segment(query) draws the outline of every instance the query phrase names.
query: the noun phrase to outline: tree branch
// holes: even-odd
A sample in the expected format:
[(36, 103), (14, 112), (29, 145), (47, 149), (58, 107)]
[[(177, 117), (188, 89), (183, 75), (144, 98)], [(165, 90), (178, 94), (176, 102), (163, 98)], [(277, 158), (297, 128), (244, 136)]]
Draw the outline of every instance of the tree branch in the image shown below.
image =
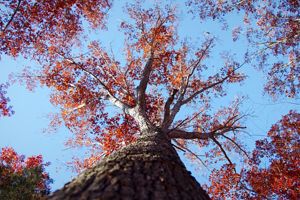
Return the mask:
[(178, 145), (173, 144), (171, 145), (178, 149), (184, 152), (186, 152), (186, 150)]
[(137, 100), (135, 96), (134, 92), (130, 92), (130, 85), (126, 77), (127, 77), (129, 71), (129, 67), (128, 66), (124, 73), (123, 79), (126, 86), (126, 88), (128, 95), (131, 95), (135, 101)]
[[(203, 88), (195, 92), (189, 97), (183, 100), (184, 96), (185, 95), (180, 95), (180, 96), (174, 106), (172, 110), (172, 112), (169, 120), (167, 123), (166, 127), (169, 127), (173, 121), (176, 115), (179, 111), (182, 106), (188, 103), (193, 100), (196, 96), (214, 87), (220, 84), (223, 84), (230, 76), (231, 75), (227, 75), (225, 76), (219, 80), (215, 82), (210, 84)], [(245, 62), (240, 65), (241, 66), (236, 67), (233, 71), (235, 71), (242, 67), (246, 62)], [(184, 92), (185, 94), (185, 89)]]
[(223, 84), (221, 83), (226, 82), (224, 81), (230, 77), (228, 76), (223, 77), (221, 80), (220, 80), (203, 88), (199, 90), (194, 93), (189, 97), (186, 99), (182, 101), (181, 106), (188, 103), (198, 95), (206, 91), (207, 90), (212, 88), (216, 86), (216, 85)]
[[(191, 65), (192, 71), (190, 72), (184, 85), (181, 86), (180, 90), (180, 94), (178, 99), (173, 108), (172, 109), (171, 113), (167, 120), (165, 122), (164, 127), (168, 128), (172, 123), (175, 117), (179, 111), (182, 105), (183, 105), (182, 102), (184, 98), (184, 96), (188, 87), (190, 79), (194, 73), (196, 69), (199, 65), (212, 44), (213, 40), (212, 38), (208, 43), (208, 44), (205, 48), (200, 57)], [(185, 82), (183, 80), (182, 84)]]
[(190, 132), (178, 129), (173, 129), (175, 130), (171, 130), (168, 134), (169, 137), (173, 139), (208, 139), (212, 136), (211, 133), (206, 133), (194, 132)]
[(170, 114), (170, 107), (174, 100), (174, 98), (178, 91), (177, 89), (174, 89), (172, 93), (167, 100), (165, 104), (164, 111), (164, 117), (162, 125), (163, 125), (162, 127), (163, 129), (168, 127), (163, 126), (168, 123), (165, 123), (169, 120)]
[(247, 127), (237, 126), (231, 127), (223, 126), (215, 130), (208, 132), (196, 132), (198, 131), (190, 132), (178, 129), (173, 129), (168, 132), (168, 136), (173, 139), (177, 138), (184, 139), (209, 139), (209, 138), (217, 136), (222, 135), (228, 132), (246, 128)]
[(150, 57), (147, 62), (143, 70), (142, 74), (142, 78), (138, 87), (137, 88), (137, 95), (138, 103), (143, 110), (145, 110), (146, 104), (145, 94), (149, 80), (151, 71), (152, 71), (152, 66), (154, 58), (154, 54), (152, 50), (151, 53)]
[(228, 162), (232, 165), (233, 165), (232, 161), (231, 161), (226, 152), (220, 143), (213, 137), (210, 138), (217, 144), (217, 145), (221, 150)]
[(192, 69), (191, 73), (188, 75), (185, 85), (183, 87), (183, 91), (181, 91), (181, 95), (184, 96), (188, 87), (190, 79), (194, 73), (194, 72), (201, 62), (209, 49), (213, 42), (213, 39), (210, 39), (204, 50), (203, 52), (202, 50), (201, 56), (191, 65)]
[(190, 118), (188, 117), (181, 121), (180, 123), (176, 124), (177, 125), (173, 128), (171, 129), (178, 129), (178, 128), (187, 124), (193, 120), (200, 115), (203, 111), (199, 111), (201, 112), (196, 112), (198, 113), (194, 114), (194, 116)]
[(199, 160), (203, 165), (204, 166), (208, 169), (208, 168), (204, 162), (199, 156), (199, 155), (196, 154), (189, 149), (183, 146), (178, 142), (176, 140), (172, 140), (180, 147), (174, 146), (182, 150), (183, 148), (184, 152), (186, 151)]
[(223, 135), (221, 136), (227, 139), (233, 143), (235, 145), (245, 154), (248, 159), (250, 159), (250, 158), (247, 152), (239, 145), (232, 139), (226, 136), (227, 135)]
[(20, 7), (21, 3), (22, 0), (18, 0), (18, 3), (16, 8), (13, 13), (11, 17), (3, 29), (2, 32), (5, 32), (6, 30), (9, 26), (13, 20), (18, 11)]
[(82, 71), (86, 73), (92, 77), (103, 87), (107, 94), (106, 98), (114, 105), (118, 107), (124, 111), (126, 113), (128, 113), (129, 105), (128, 105), (117, 98), (110, 90), (106, 85), (104, 82), (103, 82), (96, 76), (91, 72), (89, 70), (85, 69), (81, 63), (76, 63), (74, 60), (70, 59), (65, 59), (71, 63), (69, 64), (73, 64), (79, 67)]

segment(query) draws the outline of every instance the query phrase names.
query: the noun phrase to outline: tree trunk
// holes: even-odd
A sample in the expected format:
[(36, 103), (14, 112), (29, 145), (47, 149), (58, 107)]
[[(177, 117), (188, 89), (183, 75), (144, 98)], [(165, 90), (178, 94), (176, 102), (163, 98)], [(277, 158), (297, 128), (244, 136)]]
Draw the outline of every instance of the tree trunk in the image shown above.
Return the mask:
[(146, 135), (140, 138), (135, 142), (123, 148), (104, 159), (97, 165), (91, 169), (87, 170), (71, 182), (67, 184), (61, 189), (53, 193), (49, 199), (53, 200), (84, 199), (119, 200), (117, 199), (140, 200), (160, 199), (185, 200), (193, 199), (198, 200), (205, 200), (210, 198), (191, 174), (185, 167), (181, 161), (175, 150), (172, 146), (170, 141), (161, 134), (154, 133)]

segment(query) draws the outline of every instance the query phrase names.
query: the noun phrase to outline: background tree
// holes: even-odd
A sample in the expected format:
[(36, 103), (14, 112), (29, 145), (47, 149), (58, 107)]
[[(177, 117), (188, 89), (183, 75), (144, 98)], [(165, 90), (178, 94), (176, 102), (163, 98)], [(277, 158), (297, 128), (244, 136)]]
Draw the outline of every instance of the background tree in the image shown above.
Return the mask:
[(7, 148), (2, 148), (0, 155), (0, 199), (9, 199), (13, 200), (22, 199), (44, 199), (47, 194), (49, 194), (50, 190), (49, 184), (50, 184), (52, 180), (49, 177), (48, 173), (46, 173), (44, 167), (48, 165), (44, 163), (41, 155), (28, 157), (26, 160), (24, 156), (19, 155), (11, 148), (5, 147)]

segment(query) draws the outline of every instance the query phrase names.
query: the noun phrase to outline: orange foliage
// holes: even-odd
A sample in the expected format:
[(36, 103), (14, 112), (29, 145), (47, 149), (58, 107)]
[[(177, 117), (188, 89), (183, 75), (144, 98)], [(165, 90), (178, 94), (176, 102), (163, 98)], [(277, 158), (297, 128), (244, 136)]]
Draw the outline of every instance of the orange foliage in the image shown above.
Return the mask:
[[(250, 60), (249, 54), (241, 64), (225, 53), (223, 65), (217, 68), (207, 62), (216, 43), (216, 38), (211, 35), (205, 36), (201, 42), (193, 45), (181, 39), (178, 30), (178, 13), (174, 7), (170, 6), (163, 7), (157, 4), (144, 8), (141, 1), (126, 5), (126, 9), (129, 19), (120, 22), (120, 29), (124, 34), (125, 57), (116, 58), (104, 48), (98, 40), (83, 45), (78, 39), (85, 30), (86, 21), (93, 29), (105, 27), (105, 16), (111, 5), (111, 0), (47, 0), (43, 1), (14, 0), (0, 2), (4, 9), (0, 13), (0, 52), (15, 57), (21, 54), (37, 60), (40, 65), (39, 71), (24, 70), (21, 79), (27, 83), (28, 88), (32, 89), (37, 83), (52, 89), (50, 100), (52, 104), (60, 107), (60, 113), (52, 116), (51, 131), (64, 124), (74, 135), (66, 144), (73, 147), (85, 147), (90, 151), (88, 157), (83, 160), (75, 159), (75, 168), (79, 171), (92, 166), (103, 157), (133, 142), (141, 135), (150, 131), (165, 134), (172, 139), (179, 149), (183, 150), (188, 158), (199, 161), (205, 165), (225, 160), (229, 163), (213, 171), (209, 179), (213, 182), (207, 189), (216, 198), (248, 199), (276, 197), (297, 199), (299, 192), (299, 114), (293, 111), (287, 115), (269, 131), (268, 139), (258, 141), (252, 157), (248, 156), (241, 143), (240, 134), (244, 127), (241, 120), (245, 115), (238, 110), (242, 100), (237, 98), (229, 105), (213, 112), (211, 99), (226, 96), (226, 86), (242, 82), (246, 77), (239, 69)], [(236, 10), (245, 12), (244, 19), (246, 26), (233, 29), (233, 39), (236, 41), (245, 27), (251, 42), (251, 37), (259, 34), (265, 38), (266, 48), (259, 56), (261, 65), (267, 62), (267, 55), (288, 55), (288, 63), (275, 63), (269, 71), (270, 80), (266, 87), (266, 91), (273, 95), (283, 92), (294, 98), (299, 91), (299, 49), (299, 19), (294, 16), (299, 5), (296, 1), (263, 1), (264, 10), (258, 7), (257, 1), (207, 1), (187, 0), (188, 6), (193, 6), (193, 12), (203, 18), (223, 19), (223, 15)], [(231, 151), (242, 154), (249, 163), (249, 168), (242, 169), (240, 173), (236, 172), (235, 165), (226, 154)], [(0, 115), (8, 115), (12, 112), (8, 105), (4, 90), (0, 85)], [(77, 42), (86, 47), (87, 53), (75, 50)], [(290, 16), (285, 19), (276, 12), (284, 8)], [(192, 152), (196, 147), (207, 150), (201, 156)], [(263, 156), (271, 164), (264, 169), (260, 164)], [(253, 30), (249, 19), (255, 19), (257, 31)], [(15, 168), (21, 170), (23, 164), (16, 162)], [(27, 161), (41, 164), (40, 158)], [(184, 116), (179, 114), (183, 109), (188, 113)], [(274, 6), (274, 11), (266, 8)]]
[(6, 147), (1, 149), (0, 156), (0, 186), (1, 190), (0, 197), (4, 199), (9, 198), (13, 198), (14, 195), (17, 198), (32, 198), (36, 195), (45, 195), (49, 193), (50, 189), (49, 185), (52, 181), (49, 177), (48, 173), (44, 172), (44, 167), (50, 164), (44, 163), (41, 155), (28, 157), (26, 160), (24, 156), (19, 155), (15, 152), (13, 148)]
[(8, 103), (10, 99), (6, 96), (6, 89), (8, 85), (9, 84), (0, 84), (0, 117), (5, 116), (9, 116), (13, 114), (15, 112), (12, 109), (12, 108)]
[[(234, 42), (244, 35), (246, 35), (247, 39), (252, 43), (255, 51), (253, 53), (259, 61), (257, 64), (260, 68), (267, 69), (268, 73), (268, 81), (265, 87), (266, 92), (275, 97), (279, 96), (284, 93), (287, 97), (296, 97), (299, 95), (300, 81), (299, 75), (300, 71), (300, 53), (299, 49), (300, 37), (299, 31), (300, 27), (299, 8), (300, 4), (298, 0), (282, 0), (278, 1), (270, 0), (261, 1), (245, 0), (241, 1), (233, 0), (224, 1), (202, 0), (188, 0), (187, 4), (196, 17), (197, 15), (203, 20), (210, 18), (217, 20), (223, 23), (225, 28), (227, 27), (226, 15), (235, 12), (244, 16), (243, 20), (244, 24), (233, 29), (232, 32)], [(254, 62), (249, 53), (247, 60)], [(270, 64), (273, 67), (267, 68)], [(272, 60), (270, 56), (273, 56)]]
[[(208, 192), (212, 195), (213, 199), (224, 199), (230, 197), (233, 199), (269, 199), (273, 198), (280, 199), (299, 199), (300, 195), (300, 148), (299, 144), (300, 132), (300, 114), (294, 111), (290, 111), (289, 114), (285, 115), (277, 124), (273, 125), (269, 132), (267, 138), (256, 142), (256, 147), (250, 160), (250, 164), (248, 168), (242, 169), (240, 173), (235, 172), (235, 169), (228, 165), (222, 166), (220, 170), (214, 170), (210, 176), (211, 185), (208, 188)], [(268, 167), (263, 164), (261, 163), (268, 163)]]
[(45, 0), (41, 1), (21, 0), (14, 0), (10, 1), (0, 1), (1, 8), (0, 15), (1, 19), (0, 24), (0, 52), (10, 55), (16, 56), (21, 52), (26, 54), (32, 51), (32, 47), (37, 54), (44, 53), (48, 50), (50, 54), (61, 49), (61, 47), (67, 48), (72, 40), (76, 39), (83, 29), (82, 26), (84, 20), (88, 21), (93, 28), (99, 27), (104, 28), (104, 21), (107, 11), (110, 7), (111, 4), (109, 0), (100, 0), (96, 1), (92, 0)]

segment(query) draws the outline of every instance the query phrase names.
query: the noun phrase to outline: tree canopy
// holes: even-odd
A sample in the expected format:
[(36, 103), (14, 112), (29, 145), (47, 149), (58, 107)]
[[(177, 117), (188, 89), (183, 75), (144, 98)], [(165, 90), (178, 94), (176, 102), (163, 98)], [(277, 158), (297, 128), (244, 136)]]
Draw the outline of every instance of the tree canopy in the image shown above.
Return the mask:
[[(264, 139), (256, 141), (256, 147), (252, 153), (249, 169), (242, 169), (239, 173), (235, 170), (233, 165), (224, 164), (220, 170), (214, 170), (210, 176), (212, 184), (208, 189), (210, 194), (214, 194), (214, 198), (218, 199), (219, 198), (223, 199), (229, 196), (233, 198), (260, 199), (276, 198), (285, 199), (297, 199), (299, 196), (299, 181), (297, 180), (299, 177), (299, 139), (300, 115), (294, 111), (290, 111), (287, 115), (284, 116), (280, 121), (273, 125), (268, 133), (268, 137)], [(267, 158), (268, 166), (267, 168), (261, 163)]]
[[(89, 158), (73, 161), (78, 171), (92, 166), (104, 157), (124, 147), (150, 131), (155, 131), (165, 135), (172, 140), (174, 147), (192, 161), (196, 161), (207, 167), (217, 162), (221, 163), (221, 168), (212, 170), (210, 177), (211, 184), (205, 187), (214, 199), (229, 197), (249, 199), (279, 197), (296, 199), (299, 195), (299, 150), (300, 118), (297, 110), (291, 111), (278, 122), (273, 125), (266, 139), (258, 140), (252, 154), (246, 148), (242, 141), (247, 113), (241, 111), (242, 97), (235, 97), (231, 102), (216, 109), (213, 104), (214, 99), (225, 98), (231, 85), (242, 84), (247, 78), (246, 68), (255, 67), (266, 74), (265, 92), (275, 98), (289, 98), (298, 99), (300, 82), (299, 52), (300, 32), (299, 2), (294, 0), (268, 1), (208, 1), (186, 0), (183, 10), (169, 3), (137, 1), (133, 3), (125, 3), (124, 12), (128, 15), (120, 21), (119, 30), (123, 35), (123, 54), (118, 53), (115, 57), (114, 47), (108, 48), (101, 43), (101, 32), (96, 39), (88, 33), (92, 31), (98, 34), (99, 29), (105, 30), (107, 26), (107, 18), (116, 1), (99, 0), (95, 1), (47, 1), (39, 2), (23, 0), (0, 1), (1, 13), (0, 53), (14, 57), (21, 56), (35, 60), (39, 66), (35, 70), (26, 68), (14, 78), (25, 83), (30, 90), (38, 86), (46, 86), (52, 90), (50, 102), (60, 108), (60, 113), (53, 115), (50, 125), (53, 129), (63, 124), (74, 134), (66, 144), (72, 147), (84, 147), (90, 150)], [(199, 25), (210, 20), (214, 23), (221, 23), (223, 29), (232, 32), (232, 40), (237, 43), (244, 38), (248, 42), (243, 55), (235, 56), (228, 51), (218, 56), (219, 62), (212, 64), (211, 60), (216, 58), (214, 51), (219, 46), (219, 38), (212, 33), (206, 33), (192, 42), (180, 32), (181, 14), (190, 15), (199, 21)], [(8, 103), (9, 99), (6, 95), (6, 84), (1, 84), (0, 89), (0, 116), (8, 116), (14, 113)], [(241, 22), (232, 30), (228, 15), (242, 15)], [(240, 155), (245, 166), (241, 167), (230, 157), (231, 151)], [(263, 167), (261, 163), (263, 159), (268, 160), (268, 167)]]
[(268, 81), (265, 86), (265, 90), (274, 97), (284, 94), (290, 97), (295, 97), (299, 95), (299, 77), (298, 75), (300, 71), (299, 66), (300, 59), (299, 46), (300, 37), (299, 32), (300, 27), (299, 12), (299, 6), (300, 4), (298, 0), (284, 0), (276, 1), (268, 0), (264, 1), (250, 0), (241, 1), (237, 0), (227, 1), (219, 1), (216, 3), (210, 0), (201, 1), (197, 0), (190, 0), (186, 3), (191, 9), (194, 14), (204, 20), (208, 18), (212, 18), (220, 21), (226, 25), (225, 15), (229, 13), (236, 12), (243, 16), (243, 25), (237, 25), (232, 31), (233, 40), (238, 40), (239, 36), (246, 35), (249, 42), (253, 44), (254, 50), (258, 55), (256, 65), (261, 68), (267, 68), (267, 73)]

